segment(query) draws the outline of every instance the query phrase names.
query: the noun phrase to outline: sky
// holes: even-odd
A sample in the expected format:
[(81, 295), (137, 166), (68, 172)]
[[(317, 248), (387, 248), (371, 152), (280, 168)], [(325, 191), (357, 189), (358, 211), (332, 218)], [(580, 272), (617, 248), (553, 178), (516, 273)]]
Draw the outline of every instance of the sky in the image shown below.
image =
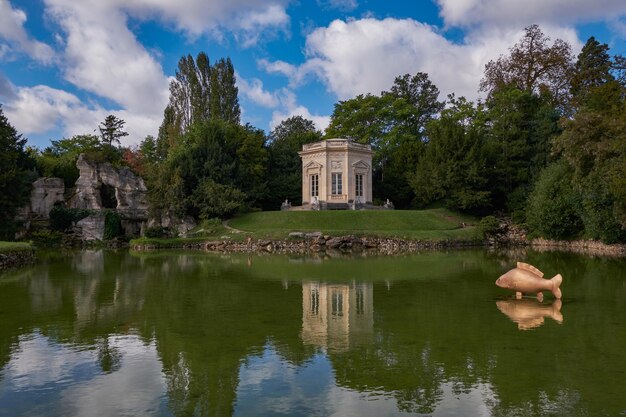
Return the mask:
[(570, 43), (576, 55), (590, 35), (609, 45), (612, 54), (626, 54), (626, 0), (216, 0), (0, 0), (0, 101), (5, 115), (31, 146), (46, 147), (51, 141), (79, 134), (97, 133), (97, 126), (111, 113), (126, 121), (127, 136), (123, 145), (136, 145), (148, 135), (156, 136), (169, 98), (169, 85), (181, 56), (205, 51), (213, 61), (230, 56), (235, 68), (243, 121), (268, 132), (284, 119), (298, 114), (312, 120), (321, 131), (328, 125), (335, 103), (368, 93), (377, 94), (391, 87), (396, 76), (426, 72), (439, 89), (443, 100), (450, 92), (474, 100), (479, 98), (478, 86), (486, 63), (504, 53), (523, 36), (525, 26), (537, 23), (552, 40), (560, 38)]

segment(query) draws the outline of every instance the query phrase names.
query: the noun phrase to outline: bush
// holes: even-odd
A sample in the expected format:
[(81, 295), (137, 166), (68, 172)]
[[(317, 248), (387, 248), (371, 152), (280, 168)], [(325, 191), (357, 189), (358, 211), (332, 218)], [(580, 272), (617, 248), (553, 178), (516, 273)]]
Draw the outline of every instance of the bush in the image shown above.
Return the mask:
[(584, 182), (582, 193), (582, 205), (581, 216), (585, 231), (586, 236), (594, 239), (598, 239), (608, 244), (622, 242), (626, 241), (626, 231), (617, 221), (615, 199), (608, 187), (607, 181), (602, 178), (598, 175), (592, 175)]
[(123, 235), (124, 233), (121, 223), (121, 216), (117, 212), (108, 210), (105, 213), (105, 220), (104, 239), (109, 240)]
[(564, 239), (573, 238), (579, 235), (584, 227), (579, 213), (581, 205), (580, 195), (572, 188), (572, 172), (566, 162), (560, 161), (545, 168), (541, 173), (530, 196), (526, 214), (528, 227), (531, 235), (554, 239)]
[(31, 233), (30, 238), (35, 246), (42, 247), (58, 247), (62, 240), (62, 235), (59, 231), (49, 230), (40, 230)]
[(241, 211), (245, 206), (245, 201), (246, 195), (240, 189), (230, 186), (221, 184), (209, 179), (205, 179), (194, 191), (192, 198), (194, 205), (198, 208), (200, 219), (222, 218), (226, 218)]
[(147, 238), (163, 238), (169, 236), (169, 229), (160, 226), (156, 226), (154, 227), (149, 227), (145, 229), (144, 236)]
[(483, 238), (493, 237), (499, 233), (500, 221), (494, 216), (490, 215), (490, 216), (483, 217), (479, 223), (479, 229)]
[(93, 213), (89, 210), (81, 209), (70, 209), (59, 206), (54, 206), (49, 214), (50, 222), (50, 226), (52, 230), (63, 232), (70, 228), (73, 223), (83, 219)]

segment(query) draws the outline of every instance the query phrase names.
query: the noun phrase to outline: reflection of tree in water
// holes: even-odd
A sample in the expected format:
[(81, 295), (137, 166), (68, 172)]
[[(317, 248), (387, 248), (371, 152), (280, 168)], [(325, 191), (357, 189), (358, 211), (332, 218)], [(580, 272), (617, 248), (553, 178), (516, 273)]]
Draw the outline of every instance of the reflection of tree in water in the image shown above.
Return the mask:
[(103, 372), (106, 374), (114, 372), (120, 369), (121, 365), (121, 361), (122, 355), (119, 348), (114, 347), (110, 346), (109, 339), (108, 337), (104, 337), (97, 341), (96, 346), (98, 354), (98, 361)]
[[(402, 411), (432, 413), (442, 401), (442, 387), (451, 384), (455, 393), (469, 392), (480, 383), (491, 387), (495, 400), (486, 404), (494, 415), (511, 415), (529, 409), (531, 414), (550, 414), (555, 409), (619, 414), (615, 399), (626, 396), (620, 384), (602, 379), (606, 373), (585, 372), (590, 369), (606, 369), (605, 357), (623, 357), (626, 334), (615, 334), (616, 321), (626, 316), (622, 281), (616, 280), (624, 263), (560, 255), (529, 253), (528, 262), (541, 266), (547, 275), (553, 268), (571, 273), (563, 308), (566, 319), (563, 326), (546, 323), (540, 331), (522, 332), (495, 308), (491, 284), (500, 271), (500, 265), (482, 256), (462, 267), (448, 265), (442, 279), (429, 269), (432, 279), (393, 282), (388, 290), (383, 281), (373, 283), (373, 326), (364, 343), (350, 343), (349, 349), (328, 349), (337, 385), (365, 393), (383, 393), (396, 399)], [(136, 258), (125, 254), (82, 252), (70, 262), (45, 264), (20, 279), (0, 281), (0, 366), (5, 366), (20, 336), (37, 329), (55, 341), (98, 346), (102, 371), (114, 373), (123, 358), (105, 345), (110, 335), (138, 330), (146, 341), (154, 338), (166, 376), (170, 409), (177, 415), (232, 415), (241, 364), (271, 343), (282, 357), (297, 366), (307, 362), (319, 348), (302, 342), (302, 287), (255, 278), (283, 270), (286, 261), (271, 257), (263, 267), (254, 258), (251, 267), (235, 258), (225, 260), (210, 256), (159, 255)], [(603, 308), (585, 310), (585, 300), (568, 300), (568, 294), (583, 294), (590, 300), (603, 299)], [(490, 286), (481, 285), (466, 276), (489, 277)], [(355, 265), (347, 263), (331, 266), (350, 272)], [(396, 261), (392, 260), (378, 268), (390, 270)], [(50, 279), (42, 284), (42, 272), (49, 273)], [(359, 309), (360, 298), (355, 294), (355, 310)], [(585, 364), (577, 371), (570, 364)], [(593, 387), (608, 386), (603, 392)]]
[[(280, 282), (272, 283), (251, 279), (240, 265), (205, 257), (196, 259), (192, 263), (176, 262), (177, 258), (161, 258), (154, 261), (146, 260), (144, 264), (145, 274), (152, 277), (146, 290), (147, 295), (144, 309), (147, 322), (154, 326), (154, 333), (166, 376), (170, 408), (176, 415), (232, 415), (242, 361), (250, 355), (254, 355), (270, 342), (276, 345), (278, 351), (289, 360), (299, 363), (311, 357), (313, 350), (304, 348), (298, 339), (301, 317), (300, 287), (295, 286), (284, 289)], [(167, 268), (169, 276), (164, 276), (157, 272)]]

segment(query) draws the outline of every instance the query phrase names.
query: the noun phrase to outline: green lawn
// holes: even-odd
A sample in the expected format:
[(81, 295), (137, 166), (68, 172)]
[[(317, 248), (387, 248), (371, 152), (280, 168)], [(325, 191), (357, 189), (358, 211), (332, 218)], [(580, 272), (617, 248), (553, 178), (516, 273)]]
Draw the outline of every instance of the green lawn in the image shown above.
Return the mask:
[[(335, 236), (351, 234), (360, 235), (385, 236), (412, 239), (427, 239), (431, 240), (454, 239), (471, 239), (479, 237), (477, 229), (473, 226), (477, 220), (470, 217), (459, 215), (444, 209), (433, 209), (416, 211), (394, 210), (346, 211), (283, 211), (250, 213), (230, 220), (229, 225), (234, 228), (239, 229), (254, 236), (278, 238), (286, 237), (289, 232), (299, 231), (304, 232), (318, 231)], [(466, 227), (462, 227), (462, 223), (466, 223)]]
[(28, 243), (24, 242), (10, 242), (0, 241), (0, 253), (5, 252), (10, 252), (28, 250), (33, 250), (32, 246)]

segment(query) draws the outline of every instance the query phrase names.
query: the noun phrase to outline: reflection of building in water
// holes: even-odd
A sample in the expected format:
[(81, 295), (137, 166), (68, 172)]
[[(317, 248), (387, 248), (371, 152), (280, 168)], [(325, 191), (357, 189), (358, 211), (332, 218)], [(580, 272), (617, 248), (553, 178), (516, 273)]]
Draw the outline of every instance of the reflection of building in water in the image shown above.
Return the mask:
[(302, 338), (304, 343), (312, 344), (336, 350), (347, 349), (351, 343), (369, 337), (373, 332), (373, 287), (371, 283), (333, 284), (328, 284), (316, 282), (303, 282), (303, 313)]

